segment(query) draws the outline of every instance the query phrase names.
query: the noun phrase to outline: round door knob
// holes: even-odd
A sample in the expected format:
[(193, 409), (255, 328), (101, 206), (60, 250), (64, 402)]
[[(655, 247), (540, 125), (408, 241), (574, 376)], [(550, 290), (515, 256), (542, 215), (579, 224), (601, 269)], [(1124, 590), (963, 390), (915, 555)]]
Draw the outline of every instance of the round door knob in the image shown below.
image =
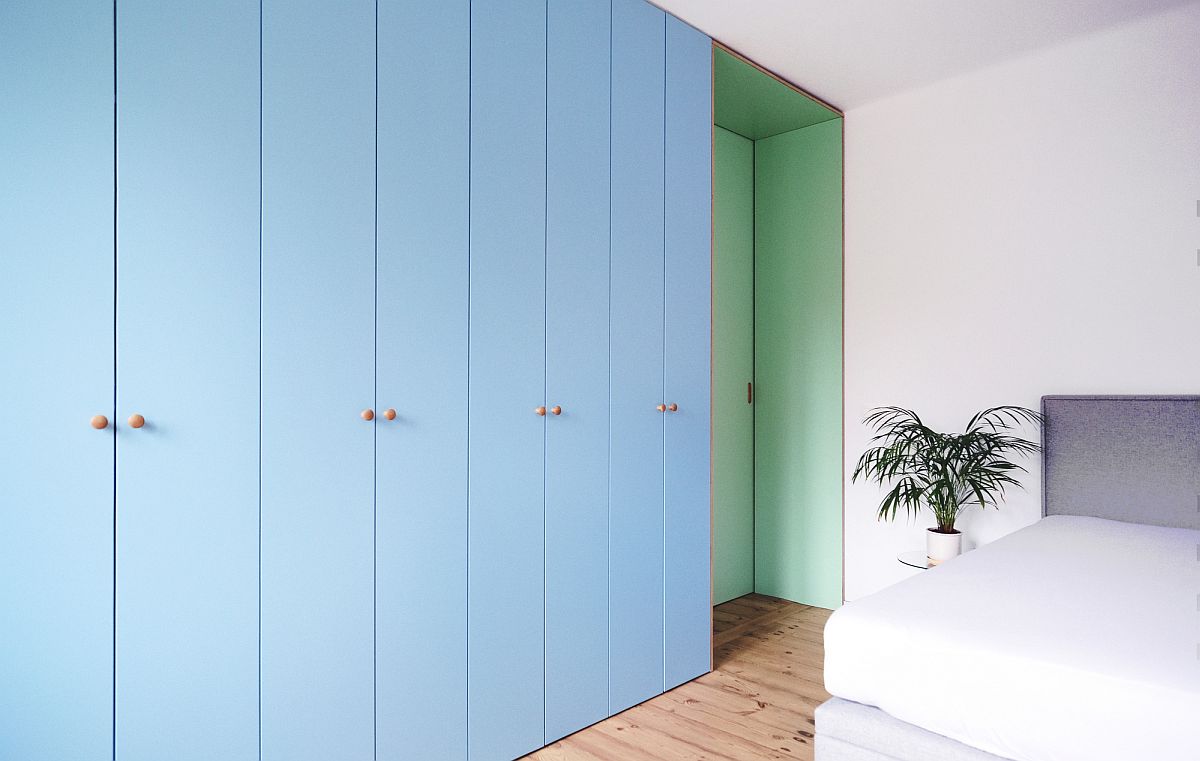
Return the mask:
[(561, 406), (556, 405), (549, 410), (553, 415), (558, 416), (562, 414), (562, 410)]
[(97, 415), (92, 417), (90, 423), (92, 428), (99, 430), (103, 430), (107, 428), (109, 424), (107, 417), (103, 415)]
[(135, 429), (141, 429), (145, 424), (145, 418), (140, 414), (135, 413), (128, 418), (128, 422), (129, 426)]
[(375, 415), (372, 409), (369, 408), (362, 411), (360, 417), (365, 421), (370, 421), (374, 419)]
[(383, 413), (385, 418), (390, 421), (395, 419), (397, 415), (396, 410), (392, 408), (389, 408)]
[(547, 412), (547, 408), (543, 406), (540, 406), (535, 408), (534, 412), (539, 416), (545, 416)]
[(657, 411), (661, 412), (665, 412), (667, 408), (666, 405), (662, 404), (658, 404), (656, 407)]
[(678, 411), (678, 405), (674, 403), (670, 403), (672, 404), (667, 405), (667, 409), (672, 412), (674, 412)]

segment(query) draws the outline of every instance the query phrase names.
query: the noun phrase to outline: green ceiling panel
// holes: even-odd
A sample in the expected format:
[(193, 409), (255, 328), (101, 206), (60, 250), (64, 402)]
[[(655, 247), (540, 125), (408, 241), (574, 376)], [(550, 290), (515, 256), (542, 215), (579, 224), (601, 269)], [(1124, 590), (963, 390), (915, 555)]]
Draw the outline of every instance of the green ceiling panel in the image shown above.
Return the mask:
[(835, 119), (840, 115), (718, 47), (715, 52), (715, 124), (752, 140), (756, 140)]

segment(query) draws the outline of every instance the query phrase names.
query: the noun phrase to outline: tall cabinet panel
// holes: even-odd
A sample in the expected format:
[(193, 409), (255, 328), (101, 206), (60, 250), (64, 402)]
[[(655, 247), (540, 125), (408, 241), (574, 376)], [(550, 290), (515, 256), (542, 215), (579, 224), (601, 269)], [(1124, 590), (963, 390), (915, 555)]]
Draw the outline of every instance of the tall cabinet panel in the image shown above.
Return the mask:
[(665, 617), (666, 689), (708, 672), (711, 664), (711, 615), (710, 566), (711, 544), (710, 467), (711, 246), (712, 46), (708, 37), (673, 17), (668, 17), (666, 40), (666, 105), (665, 384), (668, 409), (666, 420), (666, 502)]
[(551, 407), (546, 426), (546, 607), (546, 742), (557, 739), (608, 716), (608, 285), (609, 263), (609, 42), (610, 4), (608, 0), (550, 0), (548, 5), (547, 204), (547, 403)]
[(615, 713), (661, 692), (664, 684), (663, 636), (664, 486), (664, 414), (655, 409), (663, 403), (664, 125), (665, 14), (642, 0), (612, 0), (611, 230), (610, 465), (610, 712)]
[[(254, 759), (258, 753), (258, 362), (259, 178), (258, 7), (243, 0), (225, 0), (216, 6), (152, 0), (125, 0), (118, 5), (117, 402), (117, 491), (116, 754), (119, 759)], [(142, 415), (146, 424), (133, 428), (131, 415)]]
[(466, 755), (466, 535), (468, 282), (470, 30), (469, 1), (393, 0), (379, 3), (378, 246), (376, 545), (377, 726), (379, 759), (464, 759)]
[(545, 248), (546, 0), (519, 0), (512, 2), (477, 2), (472, 5), (471, 105), (469, 471), (468, 716), (471, 759), (511, 759), (544, 744), (544, 418), (533, 411), (545, 404)]
[[(113, 37), (111, 1), (79, 0), (71, 2), (0, 2), (0, 276), (5, 314), (0, 336), (0, 429), (0, 484), (0, 618), (0, 682), (6, 698), (0, 710), (0, 757), (38, 761), (110, 759), (112, 748), (113, 462), (113, 253)], [(94, 430), (88, 420), (101, 414), (109, 426)]]
[(261, 733), (263, 761), (337, 758), (352, 761), (374, 757), (374, 422), (365, 419), (374, 399), (375, 307), (375, 3), (368, 0), (268, 0), (263, 3), (262, 334)]

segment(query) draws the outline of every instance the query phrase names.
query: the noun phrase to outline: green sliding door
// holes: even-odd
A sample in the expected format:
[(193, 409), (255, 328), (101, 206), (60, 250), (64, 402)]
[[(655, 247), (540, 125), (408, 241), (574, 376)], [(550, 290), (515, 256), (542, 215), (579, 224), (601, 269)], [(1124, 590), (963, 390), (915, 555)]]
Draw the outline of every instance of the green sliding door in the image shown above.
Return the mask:
[(759, 140), (755, 144), (755, 375), (755, 591), (829, 609), (842, 603), (842, 129), (840, 118)]
[(754, 374), (754, 141), (717, 126), (714, 130), (714, 191), (715, 223), (714, 292), (714, 382), (713, 422), (714, 452), (714, 603), (718, 604), (754, 591), (754, 414), (747, 388)]

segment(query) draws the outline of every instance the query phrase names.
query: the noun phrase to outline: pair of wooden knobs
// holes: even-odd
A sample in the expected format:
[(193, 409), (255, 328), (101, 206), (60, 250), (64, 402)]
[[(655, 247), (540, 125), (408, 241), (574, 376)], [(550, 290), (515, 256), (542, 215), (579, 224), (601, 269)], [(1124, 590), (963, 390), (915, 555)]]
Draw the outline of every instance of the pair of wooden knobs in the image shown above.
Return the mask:
[[(374, 419), (375, 415), (374, 411), (369, 408), (362, 411), (361, 418), (366, 421), (370, 421)], [(383, 412), (383, 417), (390, 421), (395, 419), (397, 415), (396, 409), (390, 408)]]
[[(93, 428), (99, 430), (105, 430), (109, 425), (109, 421), (107, 417), (103, 415), (96, 415), (90, 421)], [(128, 419), (129, 426), (136, 429), (144, 427), (146, 422), (144, 417), (139, 414), (133, 414)]]
[[(554, 415), (557, 416), (562, 414), (562, 407), (557, 405), (549, 408), (549, 412)], [(547, 408), (544, 406), (535, 407), (535, 414), (544, 417), (547, 413)]]
[(674, 412), (678, 411), (678, 405), (675, 403), (671, 403), (669, 404), (661, 404), (657, 405), (656, 409), (660, 412), (665, 412), (667, 411)]

